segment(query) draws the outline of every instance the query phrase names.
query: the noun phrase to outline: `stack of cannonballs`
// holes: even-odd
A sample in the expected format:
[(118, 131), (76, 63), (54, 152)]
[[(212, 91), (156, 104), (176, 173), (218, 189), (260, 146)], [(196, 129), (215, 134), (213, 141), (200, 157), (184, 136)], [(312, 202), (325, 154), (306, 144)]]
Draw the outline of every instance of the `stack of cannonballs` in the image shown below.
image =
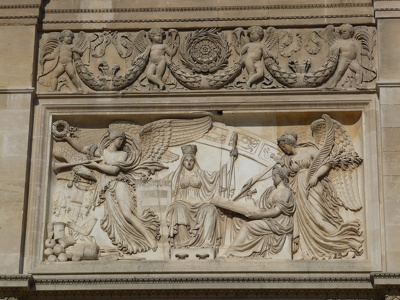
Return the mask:
[(57, 243), (54, 239), (47, 239), (45, 242), (45, 247), (44, 254), (47, 259), (47, 261), (52, 262), (57, 262), (55, 261), (63, 262), (68, 261), (68, 257), (66, 253), (65, 252), (65, 248), (61, 245)]
[(44, 254), (47, 261), (52, 262), (64, 262), (73, 259), (73, 256), (66, 253), (66, 249), (71, 246), (72, 246), (76, 243), (74, 239), (70, 236), (65, 236), (65, 228), (66, 224), (63, 222), (56, 222), (48, 224), (48, 238), (45, 242), (45, 247)]

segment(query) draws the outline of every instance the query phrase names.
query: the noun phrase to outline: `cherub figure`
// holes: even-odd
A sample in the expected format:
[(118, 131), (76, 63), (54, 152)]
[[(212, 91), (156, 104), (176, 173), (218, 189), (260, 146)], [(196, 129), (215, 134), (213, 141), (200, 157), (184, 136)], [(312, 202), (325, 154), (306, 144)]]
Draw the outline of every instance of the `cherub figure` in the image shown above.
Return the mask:
[(343, 24), (338, 28), (338, 32), (341, 37), (335, 41), (330, 48), (330, 52), (336, 55), (339, 55), (336, 71), (333, 76), (328, 82), (326, 88), (331, 89), (335, 88), (343, 76), (345, 72), (349, 69), (355, 74), (355, 81), (358, 88), (362, 87), (362, 71), (363, 67), (359, 64), (361, 54), (361, 50), (359, 45), (356, 40), (353, 39), (355, 31), (353, 26), (349, 24)]
[(240, 38), (239, 41), (234, 33), (233, 37), (235, 41), (234, 45), (236, 52), (241, 55), (245, 55), (243, 59), (245, 64), (246, 70), (248, 73), (249, 77), (246, 83), (247, 84), (247, 88), (251, 88), (252, 85), (262, 79), (264, 75), (264, 65), (263, 54), (265, 46), (262, 41), (264, 37), (264, 31), (261, 27), (257, 26), (251, 26), (247, 31), (246, 36), (248, 37), (248, 41), (240, 48)]
[(51, 68), (47, 72), (43, 72), (39, 77), (43, 77), (51, 72), (50, 83), (50, 91), (56, 91), (57, 89), (58, 81), (59, 77), (65, 73), (68, 75), (72, 82), (79, 91), (82, 91), (81, 86), (78, 77), (75, 72), (73, 61), (73, 53), (78, 53), (76, 54), (83, 55), (84, 50), (79, 48), (73, 44), (74, 36), (73, 32), (69, 30), (64, 30), (60, 33), (58, 42), (54, 48), (55, 42), (50, 40), (45, 47), (51, 52), (47, 53), (45, 48), (43, 56), (41, 63), (43, 67), (47, 61), (55, 61)]
[(151, 46), (150, 53), (149, 62), (146, 74), (149, 81), (157, 85), (161, 90), (165, 89), (165, 84), (162, 80), (162, 76), (164, 75), (166, 68), (166, 62), (165, 53), (171, 57), (175, 55), (178, 49), (176, 42), (170, 46), (163, 43), (165, 37), (165, 33), (163, 29), (159, 28), (152, 28), (148, 34), (150, 40), (153, 44)]

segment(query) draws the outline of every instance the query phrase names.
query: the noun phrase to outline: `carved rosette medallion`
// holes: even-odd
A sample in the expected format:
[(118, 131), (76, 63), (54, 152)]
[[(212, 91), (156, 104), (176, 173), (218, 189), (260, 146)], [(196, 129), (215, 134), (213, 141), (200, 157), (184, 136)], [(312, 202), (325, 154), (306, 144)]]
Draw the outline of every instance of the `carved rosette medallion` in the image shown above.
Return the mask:
[(185, 66), (197, 73), (212, 73), (226, 66), (231, 53), (228, 43), (222, 39), (219, 33), (219, 29), (214, 28), (210, 29), (201, 29), (192, 34), (189, 34), (185, 41), (181, 50), (182, 61)]

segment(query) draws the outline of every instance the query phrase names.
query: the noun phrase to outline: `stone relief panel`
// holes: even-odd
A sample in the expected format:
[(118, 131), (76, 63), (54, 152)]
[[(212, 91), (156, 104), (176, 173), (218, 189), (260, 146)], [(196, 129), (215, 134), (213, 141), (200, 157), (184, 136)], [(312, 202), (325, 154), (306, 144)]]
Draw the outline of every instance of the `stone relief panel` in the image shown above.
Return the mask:
[(95, 128), (88, 126), (73, 127), (73, 121), (57, 120), (52, 123), (52, 157), (51, 199), (43, 259), (52, 263), (67, 261), (96, 260), (213, 260), (262, 259), (311, 260), (362, 259), (365, 248), (363, 199), (360, 195), (361, 180), (358, 176), (364, 160), (357, 152), (360, 145), (359, 119), (346, 126), (328, 115), (320, 116), (307, 124), (301, 123), (291, 127), (283, 119), (270, 130), (262, 126), (252, 128), (214, 121), (209, 117), (190, 119), (161, 119), (153, 122), (113, 121), (106, 126)]
[(157, 90), (175, 91), (196, 90), (265, 90), (281, 88), (356, 89), (373, 89), (376, 76), (375, 59), (375, 29), (372, 27), (344, 24), (336, 27), (329, 25), (325, 28), (309, 29), (282, 29), (256, 26), (226, 30), (218, 28), (205, 28), (194, 31), (179, 31), (172, 29), (153, 28), (147, 31), (129, 32), (106, 31), (102, 32), (84, 32), (74, 33), (68, 29), (58, 32), (43, 33), (40, 41), (38, 81), (39, 92), (59, 92), (76, 93), (102, 91), (114, 91), (133, 92)]

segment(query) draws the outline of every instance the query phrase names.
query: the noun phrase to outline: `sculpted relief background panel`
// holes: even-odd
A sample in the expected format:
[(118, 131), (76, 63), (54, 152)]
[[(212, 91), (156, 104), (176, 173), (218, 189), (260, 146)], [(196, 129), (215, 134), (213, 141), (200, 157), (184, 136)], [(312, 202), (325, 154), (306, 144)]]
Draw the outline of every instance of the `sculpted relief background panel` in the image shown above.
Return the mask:
[(375, 48), (376, 44), (376, 32), (373, 27), (344, 24), (340, 26), (329, 25), (324, 28), (292, 29), (255, 26), (225, 30), (218, 28), (204, 28), (191, 31), (155, 28), (133, 32), (106, 31), (100, 32), (84, 32), (74, 33), (68, 29), (58, 32), (43, 33), (40, 40), (39, 55), (38, 92), (52, 92), (75, 93), (102, 91), (118, 91), (129, 93), (152, 91), (219, 90), (267, 90), (287, 88), (314, 88), (328, 90), (373, 89), (376, 76)]
[(213, 260), (225, 262), (248, 260), (266, 261), (281, 259), (289, 261), (350, 259), (363, 261), (367, 258), (363, 169), (363, 136), (361, 113), (355, 112), (324, 114), (323, 113), (254, 113), (251, 120), (244, 114), (195, 118), (135, 117), (119, 120), (68, 117), (64, 120), (57, 118), (51, 122), (51, 167), (49, 205), (47, 211), (48, 224), (43, 235), (41, 260), (50, 263), (87, 260), (113, 261), (122, 260)]

